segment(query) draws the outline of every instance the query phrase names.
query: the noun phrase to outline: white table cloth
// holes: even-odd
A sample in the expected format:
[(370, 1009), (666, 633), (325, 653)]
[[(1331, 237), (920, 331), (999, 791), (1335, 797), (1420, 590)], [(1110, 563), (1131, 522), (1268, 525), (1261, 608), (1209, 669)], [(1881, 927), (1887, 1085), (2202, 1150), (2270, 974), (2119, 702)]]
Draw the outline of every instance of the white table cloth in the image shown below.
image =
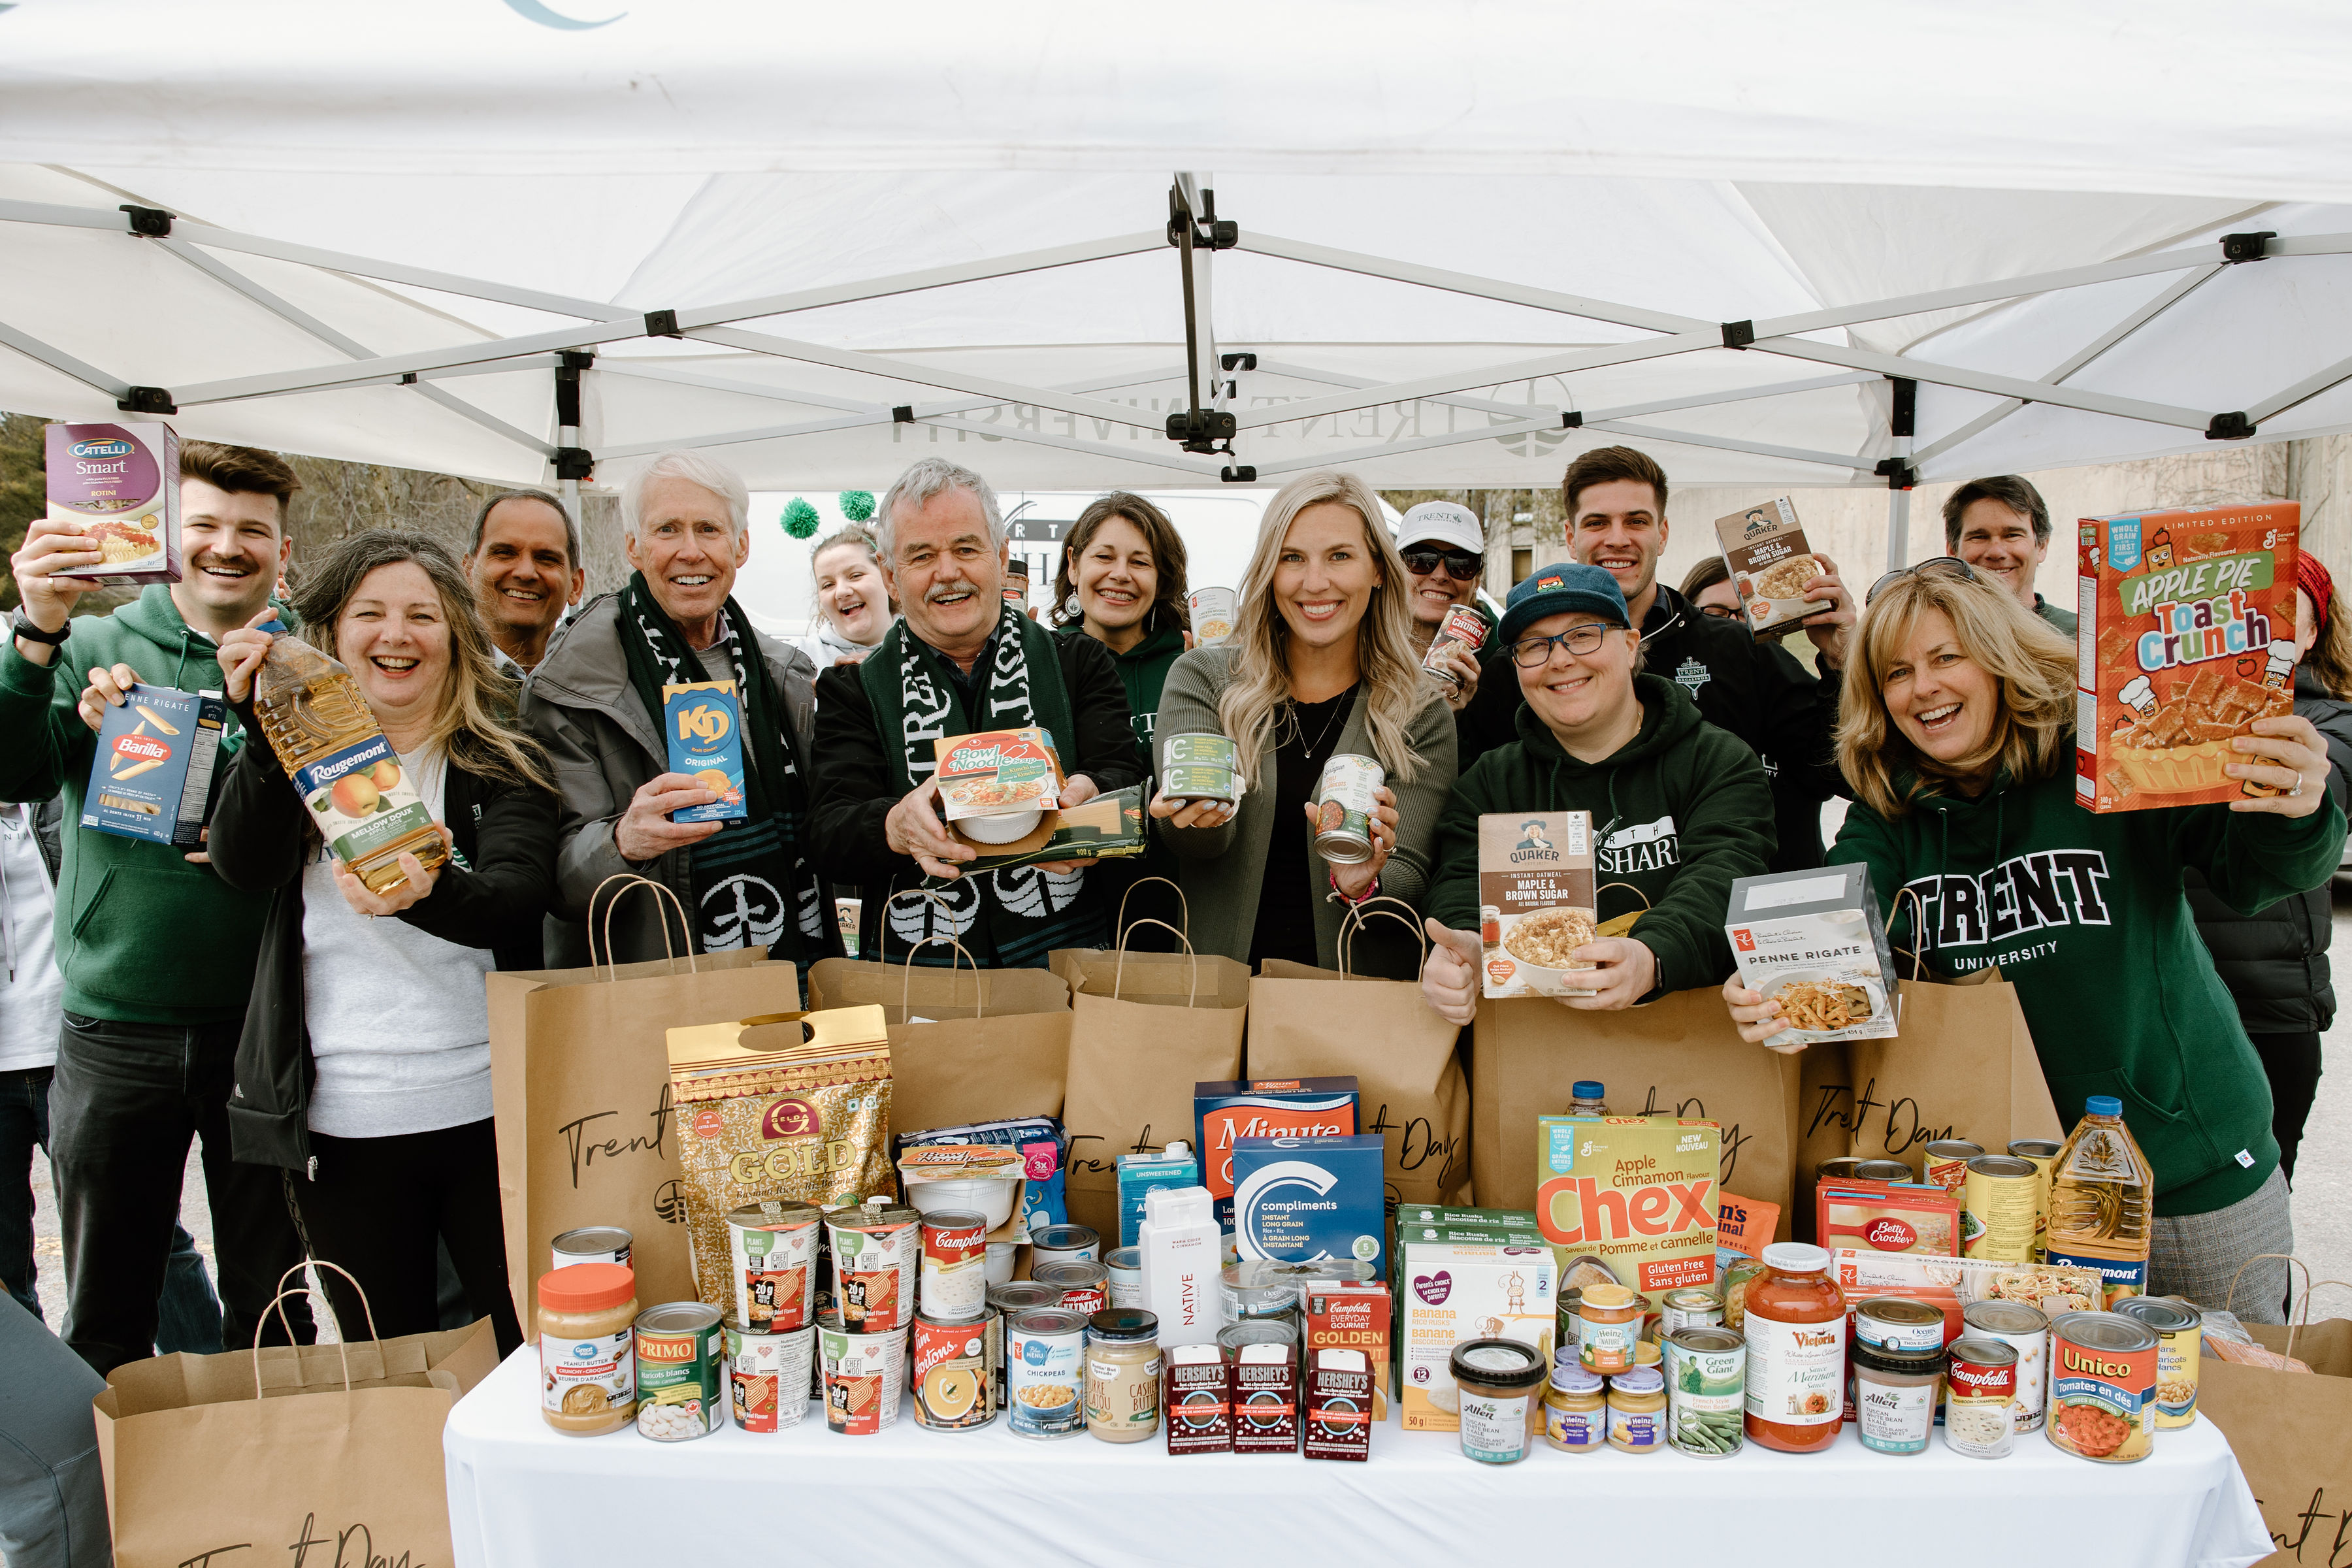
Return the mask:
[(1540, 1443), (1522, 1464), (1494, 1468), (1462, 1458), (1454, 1436), (1376, 1427), (1370, 1462), (1350, 1464), (1282, 1456), (1167, 1456), (1161, 1440), (1116, 1447), (1083, 1436), (1048, 1443), (1014, 1437), (1000, 1420), (979, 1432), (931, 1433), (905, 1419), (887, 1433), (856, 1439), (830, 1433), (816, 1404), (791, 1433), (752, 1436), (729, 1426), (698, 1441), (662, 1445), (625, 1431), (590, 1439), (556, 1433), (539, 1415), (535, 1351), (527, 1345), (454, 1408), (444, 1436), (452, 1529), (457, 1568), (578, 1568), (586, 1563), (1184, 1563), (1328, 1561), (1335, 1550), (1385, 1563), (1553, 1562), (1570, 1542), (1579, 1558), (1644, 1563), (1673, 1541), (1757, 1563), (1817, 1563), (1870, 1542), (1905, 1557), (1948, 1561), (1963, 1530), (2027, 1544), (2035, 1562), (2242, 1568), (2271, 1552), (2271, 1541), (2227, 1441), (2209, 1421), (2160, 1435), (2153, 1456), (2134, 1466), (2098, 1466), (2055, 1450), (2040, 1433), (2021, 1436), (2009, 1458), (1981, 1462), (1950, 1454), (1938, 1433), (1925, 1454), (1899, 1458), (1869, 1452), (1849, 1432), (1829, 1454), (1797, 1457), (1754, 1448), (1715, 1463), (1668, 1453), (1565, 1455)]

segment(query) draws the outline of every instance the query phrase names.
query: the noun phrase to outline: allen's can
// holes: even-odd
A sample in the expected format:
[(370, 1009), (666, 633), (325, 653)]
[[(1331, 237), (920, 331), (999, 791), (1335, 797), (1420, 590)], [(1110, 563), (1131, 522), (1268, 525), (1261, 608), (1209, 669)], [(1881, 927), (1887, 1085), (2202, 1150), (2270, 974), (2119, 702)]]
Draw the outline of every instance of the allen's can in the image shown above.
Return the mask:
[(2158, 1381), (2154, 1423), (2159, 1429), (2187, 1426), (2197, 1420), (2202, 1312), (2172, 1298), (2127, 1297), (2117, 1302), (2114, 1311), (2147, 1327), (2158, 1335)]
[(1916, 1168), (1917, 1180), (1957, 1194), (1961, 1192), (1965, 1184), (1968, 1162), (1987, 1152), (1981, 1145), (1964, 1140), (1944, 1140), (1919, 1145), (1915, 1157), (1920, 1162)]
[(1999, 1340), (2016, 1352), (2015, 1429), (2021, 1434), (2038, 1430), (2043, 1426), (2048, 1382), (2049, 1320), (2040, 1310), (2027, 1303), (1988, 1299), (1969, 1305), (1964, 1310), (1964, 1338)]
[(1032, 1267), (1032, 1280), (1059, 1291), (1059, 1308), (1089, 1316), (1108, 1307), (1108, 1269), (1104, 1264), (1082, 1258), (1067, 1258)]
[(2126, 1463), (2145, 1458), (2153, 1447), (2152, 1421), (2158, 1386), (2158, 1337), (2154, 1330), (2129, 1317), (2105, 1311), (2077, 1311), (2059, 1315), (2051, 1322), (2051, 1389), (2045, 1429), (2050, 1442), (2066, 1451), (2097, 1462)]
[(635, 1352), (638, 1371), (637, 1429), (646, 1437), (663, 1442), (698, 1438), (717, 1427), (730, 1401), (720, 1381), (724, 1342), (720, 1309), (698, 1301), (665, 1303), (642, 1311), (635, 1325)]
[(919, 1213), (912, 1207), (893, 1205), (877, 1198), (860, 1205), (835, 1210), (824, 1217), (834, 1263), (835, 1307), (845, 1330), (856, 1334), (902, 1329), (912, 1321), (921, 1243)]
[(1747, 1352), (1745, 1336), (1717, 1326), (1692, 1326), (1667, 1332), (1663, 1347), (1664, 1378), (1668, 1398), (1667, 1444), (1676, 1451), (1699, 1458), (1729, 1457), (1742, 1447)]
[(725, 1363), (734, 1423), (746, 1431), (768, 1434), (798, 1426), (807, 1409), (815, 1331), (814, 1325), (782, 1332), (747, 1330), (734, 1321), (724, 1322)]
[(1007, 1372), (1009, 1427), (1015, 1436), (1033, 1438), (1071, 1437), (1086, 1429), (1082, 1397), (1084, 1347), (1087, 1318), (1075, 1311), (1042, 1308), (1011, 1315), (1004, 1329), (1004, 1361)]
[(1967, 1162), (1960, 1221), (1962, 1252), (1966, 1257), (2021, 1263), (2029, 1261), (2034, 1238), (2034, 1208), (2037, 1176), (2032, 1162), (2005, 1155), (1981, 1155)]
[(770, 1200), (736, 1209), (728, 1215), (733, 1300), (725, 1304), (733, 1321), (752, 1332), (788, 1331), (813, 1322), (812, 1291), (821, 1210), (809, 1204), (782, 1200)]
[(1237, 596), (1234, 589), (1222, 587), (1202, 587), (1191, 591), (1186, 598), (1194, 646), (1203, 647), (1221, 645), (1233, 635), (1236, 622)]
[(995, 1315), (952, 1321), (935, 1318), (927, 1310), (919, 1313), (912, 1327), (912, 1408), (915, 1424), (932, 1430), (976, 1429), (991, 1424), (996, 1415)]
[(1449, 608), (1423, 658), (1423, 668), (1436, 675), (1450, 688), (1459, 687), (1459, 679), (1442, 664), (1447, 647), (1463, 646), (1475, 657), (1486, 638), (1486, 622), (1472, 605), (1457, 605)]
[(974, 1321), (985, 1311), (987, 1289), (985, 1272), (988, 1226), (986, 1216), (978, 1211), (936, 1210), (924, 1215), (921, 1224), (920, 1291), (918, 1302), (920, 1314), (941, 1321)]
[(2048, 1228), (2053, 1173), (2056, 1159), (2063, 1147), (2059, 1142), (2048, 1140), (2018, 1140), (2008, 1143), (2007, 1152), (2010, 1156), (2029, 1161), (2036, 1169), (2035, 1226), (2030, 1255), (2030, 1261), (2039, 1262), (2043, 1259), (2046, 1236)]
[(587, 1263), (612, 1263), (625, 1267), (631, 1266), (633, 1237), (628, 1230), (606, 1226), (573, 1229), (558, 1235), (551, 1243), (552, 1269)]
[(1356, 753), (1337, 753), (1326, 762), (1316, 794), (1318, 815), (1314, 848), (1328, 863), (1358, 864), (1370, 859), (1374, 850), (1370, 825), (1376, 806), (1376, 792), (1384, 784), (1384, 770), (1375, 759)]

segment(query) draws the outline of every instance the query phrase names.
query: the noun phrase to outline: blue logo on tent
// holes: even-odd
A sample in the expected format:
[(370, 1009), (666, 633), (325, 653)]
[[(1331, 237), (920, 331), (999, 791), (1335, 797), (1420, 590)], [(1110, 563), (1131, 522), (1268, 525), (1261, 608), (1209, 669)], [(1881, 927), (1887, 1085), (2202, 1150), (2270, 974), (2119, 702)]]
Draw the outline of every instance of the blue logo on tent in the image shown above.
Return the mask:
[(518, 15), (541, 26), (562, 30), (593, 30), (626, 17), (627, 12), (599, 21), (587, 21), (563, 16), (551, 9), (540, 0), (505, 0), (505, 4)]

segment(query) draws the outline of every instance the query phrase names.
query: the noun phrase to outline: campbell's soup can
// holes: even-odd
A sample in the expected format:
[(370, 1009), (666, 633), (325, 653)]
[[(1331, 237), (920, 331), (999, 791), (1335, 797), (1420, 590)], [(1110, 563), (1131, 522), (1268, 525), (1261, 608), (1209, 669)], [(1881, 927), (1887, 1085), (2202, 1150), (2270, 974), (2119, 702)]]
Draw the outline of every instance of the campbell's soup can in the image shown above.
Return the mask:
[(1966, 1162), (1960, 1228), (1963, 1255), (1967, 1257), (2022, 1263), (2030, 1259), (2035, 1238), (2035, 1212), (2038, 1175), (2032, 1162), (2006, 1155), (1982, 1155)]
[(835, 1307), (846, 1331), (874, 1332), (903, 1328), (912, 1321), (921, 1247), (920, 1216), (912, 1207), (887, 1205), (878, 1199), (826, 1214), (824, 1223), (834, 1264)]
[(813, 1321), (812, 1289), (822, 1211), (809, 1204), (771, 1199), (734, 1210), (728, 1215), (733, 1300), (728, 1304), (730, 1318), (748, 1330), (761, 1331), (790, 1331)]
[(782, 1332), (748, 1330), (734, 1321), (724, 1322), (725, 1364), (735, 1426), (752, 1433), (772, 1433), (798, 1426), (807, 1409), (812, 1363), (815, 1352), (814, 1325)]
[(1326, 762), (1317, 791), (1317, 831), (1313, 846), (1327, 862), (1356, 865), (1370, 858), (1373, 849), (1370, 824), (1376, 806), (1376, 793), (1384, 782), (1384, 770), (1375, 759), (1356, 753), (1337, 753)]
[(2158, 1334), (2158, 1385), (2155, 1424), (2159, 1429), (2187, 1426), (2196, 1421), (2202, 1320), (2201, 1311), (2178, 1300), (2132, 1296), (2117, 1302), (2115, 1311), (2146, 1326)]
[(1108, 1308), (1108, 1269), (1104, 1264), (1082, 1258), (1067, 1258), (1032, 1267), (1032, 1281), (1059, 1290), (1059, 1307), (1088, 1316)]
[(1449, 686), (1458, 686), (1458, 679), (1444, 663), (1448, 647), (1458, 645), (1465, 647), (1475, 656), (1486, 637), (1486, 625), (1483, 616), (1472, 606), (1457, 605), (1449, 608), (1423, 660), (1423, 668), (1437, 675)]
[(917, 1425), (931, 1430), (972, 1430), (992, 1423), (996, 1414), (996, 1381), (997, 1326), (995, 1314), (984, 1311), (980, 1317), (945, 1321), (919, 1311), (911, 1329), (912, 1415)]
[(2152, 1449), (2154, 1415), (2158, 1380), (2158, 1339), (2155, 1331), (2127, 1316), (2103, 1310), (2059, 1314), (2051, 1323), (2051, 1386), (2045, 1430), (2051, 1443), (2076, 1456), (2100, 1462), (2125, 1463), (2144, 1459)]
[(1917, 1180), (1958, 1194), (1964, 1190), (1968, 1162), (1986, 1153), (1981, 1145), (1963, 1140), (1946, 1140), (1928, 1142), (1918, 1147), (1916, 1156)]
[(609, 1226), (594, 1226), (573, 1229), (556, 1236), (551, 1244), (552, 1269), (589, 1263), (612, 1263), (625, 1267), (631, 1266), (633, 1237), (629, 1230)]
[(985, 1270), (988, 1224), (985, 1215), (976, 1211), (937, 1210), (924, 1216), (921, 1224), (920, 1314), (942, 1321), (976, 1321), (986, 1309), (987, 1286)]
[(1987, 1337), (1964, 1337), (1950, 1346), (1946, 1371), (1948, 1390), (1944, 1420), (1947, 1447), (1957, 1452), (1975, 1458), (2000, 1458), (2010, 1451), (2016, 1429), (2017, 1351), (2005, 1342)]
[(1234, 589), (1221, 587), (1203, 587), (1190, 591), (1187, 602), (1194, 647), (1213, 647), (1225, 642), (1234, 631), (1237, 608), (1237, 596)]
[(2025, 1302), (1989, 1300), (1969, 1305), (1964, 1310), (1964, 1338), (1990, 1339), (2008, 1344), (2016, 1353), (2015, 1413), (2017, 1432), (2032, 1433), (2043, 1426), (2048, 1384), (2049, 1318), (2040, 1310)]

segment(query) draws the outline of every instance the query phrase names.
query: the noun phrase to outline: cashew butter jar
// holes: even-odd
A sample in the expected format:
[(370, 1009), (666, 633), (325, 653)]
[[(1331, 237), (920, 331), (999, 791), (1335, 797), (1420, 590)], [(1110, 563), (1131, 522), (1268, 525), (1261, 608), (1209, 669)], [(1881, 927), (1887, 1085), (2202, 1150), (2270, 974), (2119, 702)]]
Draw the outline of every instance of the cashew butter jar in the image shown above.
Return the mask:
[(541, 1278), (536, 1327), (540, 1355), (542, 1415), (552, 1428), (571, 1435), (593, 1436), (619, 1430), (632, 1422), (637, 1403), (633, 1326), (639, 1312), (633, 1270), (625, 1265), (594, 1261), (552, 1270)]
[(1155, 1314), (1139, 1309), (1112, 1308), (1095, 1312), (1089, 1319), (1085, 1351), (1085, 1408), (1087, 1429), (1097, 1439), (1117, 1443), (1140, 1442), (1159, 1433), (1163, 1363), (1157, 1340), (1159, 1320)]

